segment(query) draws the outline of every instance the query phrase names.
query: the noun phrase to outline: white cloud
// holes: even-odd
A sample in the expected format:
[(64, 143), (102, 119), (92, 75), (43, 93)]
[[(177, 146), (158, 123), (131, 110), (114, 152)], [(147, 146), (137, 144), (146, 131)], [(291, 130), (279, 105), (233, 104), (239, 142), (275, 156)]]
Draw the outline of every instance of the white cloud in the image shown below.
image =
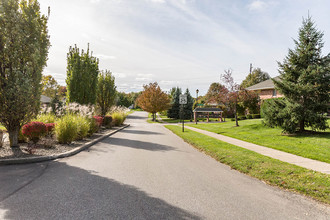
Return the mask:
[(116, 59), (116, 57), (115, 56), (111, 56), (102, 54), (96, 54), (92, 55), (100, 59), (107, 60), (112, 59)]
[(115, 73), (112, 74), (116, 77), (114, 78), (126, 78), (127, 76), (128, 75), (124, 73), (120, 73), (117, 72)]
[(265, 9), (267, 7), (267, 3), (263, 2), (265, 1), (258, 0), (256, 0), (254, 1), (248, 5), (249, 10), (254, 11), (259, 11)]
[(158, 3), (165, 3), (167, 1), (163, 0), (148, 0), (149, 2)]

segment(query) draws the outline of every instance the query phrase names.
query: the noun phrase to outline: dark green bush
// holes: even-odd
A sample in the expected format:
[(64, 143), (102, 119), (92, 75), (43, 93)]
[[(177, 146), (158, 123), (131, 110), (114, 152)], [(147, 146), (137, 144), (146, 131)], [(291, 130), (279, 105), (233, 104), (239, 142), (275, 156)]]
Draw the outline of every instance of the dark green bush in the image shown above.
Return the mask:
[(103, 122), (103, 126), (105, 126), (107, 128), (111, 128), (111, 124), (113, 119), (112, 120), (112, 116), (108, 115), (104, 117)]
[(259, 118), (261, 118), (261, 115), (259, 114), (252, 114), (252, 118), (254, 119)]
[(254, 117), (250, 114), (245, 117), (248, 119), (252, 119)]

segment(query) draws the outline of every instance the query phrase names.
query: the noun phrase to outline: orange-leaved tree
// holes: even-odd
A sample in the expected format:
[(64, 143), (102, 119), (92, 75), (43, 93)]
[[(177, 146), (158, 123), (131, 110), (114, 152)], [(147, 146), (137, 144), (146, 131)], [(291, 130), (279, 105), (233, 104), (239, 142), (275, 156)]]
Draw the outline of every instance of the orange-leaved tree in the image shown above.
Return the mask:
[(144, 89), (140, 96), (139, 96), (137, 100), (138, 106), (139, 106), (145, 111), (152, 113), (152, 120), (155, 121), (156, 117), (156, 113), (159, 112), (166, 110), (170, 108), (170, 100), (168, 96), (165, 92), (162, 91), (157, 82), (153, 82), (155, 83), (149, 83), (149, 85), (143, 85)]

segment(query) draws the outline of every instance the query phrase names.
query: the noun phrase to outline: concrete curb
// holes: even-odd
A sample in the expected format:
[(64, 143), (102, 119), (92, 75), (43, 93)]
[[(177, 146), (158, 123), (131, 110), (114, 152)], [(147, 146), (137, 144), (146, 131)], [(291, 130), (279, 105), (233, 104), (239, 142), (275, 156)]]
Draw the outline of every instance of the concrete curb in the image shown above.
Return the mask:
[(96, 143), (126, 128), (130, 126), (129, 124), (121, 126), (115, 130), (109, 132), (100, 137), (90, 141), (86, 143), (67, 152), (62, 153), (54, 155), (46, 156), (40, 156), (25, 158), (2, 159), (0, 159), (0, 165), (9, 165), (18, 164), (33, 163), (46, 161), (58, 159), (72, 156), (82, 151), (87, 149)]

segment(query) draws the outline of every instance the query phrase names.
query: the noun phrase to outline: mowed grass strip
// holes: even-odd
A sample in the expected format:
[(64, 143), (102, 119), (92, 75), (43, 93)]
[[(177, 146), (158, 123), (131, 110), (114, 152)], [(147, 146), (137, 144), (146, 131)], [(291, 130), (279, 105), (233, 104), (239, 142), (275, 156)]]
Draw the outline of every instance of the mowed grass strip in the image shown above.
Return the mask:
[(165, 127), (167, 128), (190, 144), (221, 162), (228, 165), (234, 169), (264, 181), (271, 185), (301, 193), (308, 196), (323, 202), (330, 204), (330, 175), (306, 169), (301, 167), (277, 160), (237, 146), (229, 144), (191, 130), (187, 129), (183, 133), (181, 127), (173, 125), (166, 125)]
[(314, 133), (308, 133), (293, 135), (282, 135), (282, 129), (278, 128), (271, 128), (262, 124), (262, 119), (251, 119), (247, 120), (239, 121), (239, 127), (235, 127), (235, 122), (229, 121), (222, 123), (217, 123), (209, 124), (201, 123), (196, 125), (192, 124), (187, 125), (219, 134), (235, 138), (252, 143), (290, 153), (304, 157), (325, 162), (330, 163), (330, 128), (324, 132)]

